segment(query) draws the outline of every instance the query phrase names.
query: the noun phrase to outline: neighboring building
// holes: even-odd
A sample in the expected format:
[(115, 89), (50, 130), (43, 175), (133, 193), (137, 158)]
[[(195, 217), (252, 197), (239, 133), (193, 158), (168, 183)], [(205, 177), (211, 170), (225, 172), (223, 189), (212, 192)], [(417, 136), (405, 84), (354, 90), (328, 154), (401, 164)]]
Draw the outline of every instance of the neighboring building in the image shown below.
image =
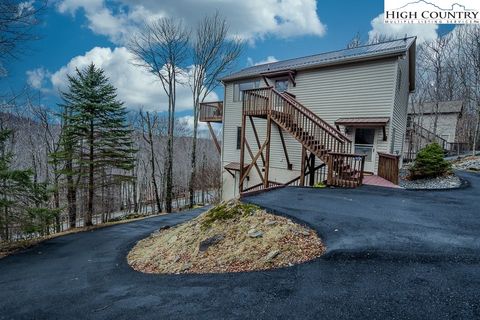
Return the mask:
[[(463, 101), (459, 100), (447, 101), (438, 102), (438, 106), (435, 102), (427, 102), (420, 104), (409, 104), (407, 123), (407, 135), (405, 140), (404, 155), (405, 160), (413, 160), (420, 149), (433, 142), (439, 143), (447, 153), (456, 153), (461, 152), (468, 147), (468, 143), (464, 143), (461, 133), (461, 123), (463, 112)], [(437, 118), (436, 131), (435, 128), (435, 116)]]
[(438, 103), (438, 109), (434, 102), (428, 102), (421, 104), (409, 104), (408, 113), (408, 123), (415, 123), (430, 131), (434, 131), (435, 114), (437, 114), (437, 125), (436, 134), (449, 143), (458, 142), (458, 130), (457, 125), (462, 117), (463, 105), (463, 101), (459, 100), (455, 101), (444, 101)]
[[(355, 186), (362, 183), (361, 165), (365, 172), (377, 173), (379, 153), (386, 153), (402, 155), (406, 130), (408, 97), (415, 88), (415, 37), (381, 43), (250, 67), (230, 75), (222, 79), (225, 89), (223, 106), (205, 106), (200, 117), (201, 121), (223, 122), (223, 135), (221, 151), (223, 171), (223, 199), (230, 199), (242, 192), (282, 184), (310, 185), (328, 180), (336, 185)], [(359, 157), (352, 154), (364, 154), (364, 164), (359, 163)], [(246, 133), (242, 140), (242, 132)]]

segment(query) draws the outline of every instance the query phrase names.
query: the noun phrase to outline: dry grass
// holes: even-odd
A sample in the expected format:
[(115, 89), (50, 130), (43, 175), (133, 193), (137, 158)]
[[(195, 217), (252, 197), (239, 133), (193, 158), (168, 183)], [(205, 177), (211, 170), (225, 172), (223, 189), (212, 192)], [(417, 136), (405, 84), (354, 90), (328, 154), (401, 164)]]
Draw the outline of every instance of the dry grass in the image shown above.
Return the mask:
[[(243, 204), (237, 201), (231, 201), (212, 209), (193, 220), (173, 228), (158, 231), (147, 238), (138, 242), (128, 255), (128, 262), (136, 270), (148, 273), (207, 273), (234, 272), (260, 270), (283, 267), (306, 262), (322, 255), (324, 251), (324, 246), (314, 231), (297, 224), (288, 219), (267, 213), (255, 206)], [(218, 242), (201, 252), (200, 242), (216, 236)], [(249, 237), (248, 232), (252, 229), (262, 232), (263, 236), (255, 238)]]

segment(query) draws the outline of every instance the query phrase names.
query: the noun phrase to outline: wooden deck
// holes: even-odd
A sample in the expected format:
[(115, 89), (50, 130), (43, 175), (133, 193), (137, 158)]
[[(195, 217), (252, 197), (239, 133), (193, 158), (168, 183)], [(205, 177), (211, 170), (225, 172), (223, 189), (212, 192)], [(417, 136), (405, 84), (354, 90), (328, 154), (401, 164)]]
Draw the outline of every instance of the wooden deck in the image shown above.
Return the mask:
[(392, 188), (400, 188), (399, 186), (379, 176), (375, 175), (365, 175), (363, 178), (363, 184), (366, 185), (378, 186)]

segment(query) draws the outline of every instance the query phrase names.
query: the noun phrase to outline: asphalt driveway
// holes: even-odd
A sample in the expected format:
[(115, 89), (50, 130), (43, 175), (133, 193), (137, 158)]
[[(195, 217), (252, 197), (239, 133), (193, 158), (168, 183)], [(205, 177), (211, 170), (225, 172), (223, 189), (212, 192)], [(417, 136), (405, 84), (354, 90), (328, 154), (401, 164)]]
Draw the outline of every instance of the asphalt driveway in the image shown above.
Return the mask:
[(277, 213), (290, 216), (315, 228), (324, 240), (328, 250), (324, 256), (310, 263), (283, 269), (263, 272), (215, 275), (146, 275), (131, 270), (126, 262), (126, 255), (135, 242), (162, 226), (182, 222), (200, 214), (200, 210), (148, 219), (50, 240), (22, 253), (0, 260), (0, 319), (197, 319), (254, 318), (297, 319), (480, 319), (480, 175), (462, 173), (472, 184), (468, 188), (450, 191), (419, 192), (365, 186), (354, 190), (285, 188), (245, 199)]

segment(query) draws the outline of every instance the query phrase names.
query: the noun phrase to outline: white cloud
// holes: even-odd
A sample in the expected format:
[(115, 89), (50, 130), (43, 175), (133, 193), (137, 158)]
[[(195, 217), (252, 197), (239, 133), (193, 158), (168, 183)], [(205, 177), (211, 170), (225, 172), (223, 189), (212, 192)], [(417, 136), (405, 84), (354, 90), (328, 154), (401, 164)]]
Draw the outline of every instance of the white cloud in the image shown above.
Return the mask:
[(254, 62), (252, 58), (248, 57), (247, 60), (247, 65), (250, 66), (254, 66), (276, 62), (279, 60), (273, 56), (268, 56), (263, 60), (257, 61), (259, 62)]
[[(126, 108), (138, 108), (142, 107), (146, 110), (164, 111), (168, 110), (168, 100), (160, 83), (155, 76), (141, 68), (132, 64), (133, 56), (125, 47), (119, 47), (115, 49), (96, 47), (82, 55), (74, 57), (66, 66), (64, 66), (50, 76), (51, 83), (56, 90), (65, 90), (67, 85), (67, 74), (73, 75), (76, 68), (81, 69), (92, 63), (103, 69), (113, 85), (117, 88), (118, 98), (125, 102)], [(179, 111), (192, 109), (191, 94), (189, 87), (180, 85), (177, 89), (177, 100), (176, 111)], [(218, 100), (217, 94), (213, 93), (208, 96), (208, 100)]]
[(42, 67), (32, 70), (26, 71), (28, 85), (35, 89), (41, 89), (45, 86), (45, 82), (51, 75), (48, 71)]
[[(204, 138), (208, 138), (210, 137), (210, 133), (207, 124), (202, 122), (198, 122), (198, 133), (200, 137)], [(192, 116), (186, 116), (178, 118), (180, 122), (186, 124), (186, 125), (193, 133), (194, 121), (194, 117)], [(211, 123), (212, 128), (218, 138), (221, 135), (222, 125), (217, 123)]]
[(417, 43), (422, 43), (422, 42), (434, 39), (438, 37), (437, 31), (439, 26), (435, 24), (386, 24), (383, 22), (384, 18), (383, 12), (371, 21), (372, 30), (369, 31), (369, 40), (371, 40), (378, 36), (383, 35), (390, 37), (403, 38), (405, 35), (410, 36), (417, 36)]
[(147, 21), (167, 16), (181, 18), (190, 26), (194, 25), (204, 16), (216, 11), (226, 17), (230, 25), (231, 34), (252, 42), (257, 39), (271, 35), (282, 38), (305, 35), (314, 35), (321, 36), (325, 34), (326, 28), (319, 18), (316, 12), (316, 0), (310, 0), (245, 0), (241, 1), (235, 0), (227, 0), (223, 1), (213, 0), (196, 1), (192, 0), (121, 0), (109, 1), (107, 7), (106, 0), (60, 0), (57, 7), (60, 12), (75, 14), (78, 9), (84, 9), (88, 22), (88, 26), (93, 32), (108, 36), (114, 43), (123, 43), (136, 27)]

